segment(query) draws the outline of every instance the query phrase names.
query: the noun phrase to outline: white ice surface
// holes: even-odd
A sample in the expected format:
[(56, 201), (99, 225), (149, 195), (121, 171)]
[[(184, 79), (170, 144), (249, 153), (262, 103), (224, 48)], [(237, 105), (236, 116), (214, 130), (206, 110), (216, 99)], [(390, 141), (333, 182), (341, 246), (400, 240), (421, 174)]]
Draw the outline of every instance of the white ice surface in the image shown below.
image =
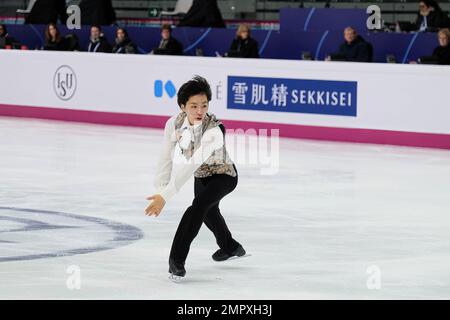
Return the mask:
[[(186, 264), (187, 276), (183, 284), (175, 284), (167, 280), (167, 262), (172, 238), (182, 213), (192, 200), (193, 191), (192, 180), (167, 206), (158, 219), (144, 216), (145, 196), (152, 194), (155, 165), (162, 138), (162, 130), (105, 126), (13, 118), (0, 118), (0, 206), (64, 212), (132, 225), (142, 230), (145, 237), (128, 245), (109, 250), (77, 255), (0, 263), (0, 299), (311, 299), (450, 298), (450, 152), (443, 150), (282, 139), (280, 145), (280, 172), (274, 176), (262, 176), (255, 167), (238, 166), (239, 182), (237, 189), (222, 201), (221, 210), (235, 238), (243, 244), (251, 256), (243, 259), (216, 264), (210, 257), (217, 248), (212, 234), (204, 226), (194, 241)], [(22, 224), (9, 220), (0, 220), (0, 257), (14, 254), (10, 246), (24, 244), (27, 251), (63, 248), (73, 244), (73, 230), (40, 234), (34, 232), (7, 232)], [(80, 241), (95, 244), (108, 236), (101, 227), (94, 230), (90, 227), (80, 230)], [(69, 290), (65, 284), (70, 275), (65, 271), (73, 264), (81, 269), (81, 289)], [(367, 267), (376, 265), (381, 272), (381, 289), (367, 289)], [(0, 209), (0, 217), (15, 214)]]

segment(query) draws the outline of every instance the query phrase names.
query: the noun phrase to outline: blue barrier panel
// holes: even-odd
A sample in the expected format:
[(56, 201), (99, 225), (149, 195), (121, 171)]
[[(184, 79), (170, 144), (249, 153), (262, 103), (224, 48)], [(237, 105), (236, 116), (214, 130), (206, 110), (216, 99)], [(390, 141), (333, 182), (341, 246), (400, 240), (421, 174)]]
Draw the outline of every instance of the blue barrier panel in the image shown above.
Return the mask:
[[(310, 52), (316, 60), (322, 60), (328, 55), (337, 52), (339, 47), (344, 41), (342, 30), (305, 31), (301, 30), (282, 31), (264, 30), (254, 30), (252, 35), (259, 45), (259, 50), (261, 58), (286, 59), (301, 59), (302, 52)], [(424, 55), (431, 55), (432, 51), (438, 44), (436, 33), (398, 33), (364, 32), (360, 34), (364, 39), (372, 44), (374, 51), (373, 62), (386, 62), (386, 55), (390, 54), (394, 55), (398, 63), (407, 63)], [(227, 52), (235, 35), (235, 30), (228, 29), (198, 28), (183, 27), (174, 29), (173, 34), (183, 45), (185, 55), (196, 55), (196, 48), (201, 48), (205, 56), (216, 56), (216, 52), (222, 56)], [(40, 49), (44, 42), (45, 25), (8, 25), (9, 33), (21, 43), (27, 45), (29, 49)], [(159, 28), (135, 27), (127, 27), (131, 39), (137, 46), (140, 53), (147, 53), (159, 45), (161, 37)], [(79, 30), (69, 30), (64, 26), (58, 26), (63, 35), (74, 32), (79, 38), (81, 50), (86, 52), (89, 40), (89, 27), (86, 26)], [(103, 31), (109, 42), (113, 43), (115, 36), (116, 27), (104, 27)]]
[(428, 56), (432, 55), (433, 50), (439, 45), (438, 38), (436, 33), (419, 33), (417, 38), (411, 44), (411, 49), (408, 54), (405, 58), (406, 62), (413, 60), (417, 60), (420, 56)]
[(364, 9), (342, 9), (320, 8), (284, 8), (280, 10), (280, 32), (301, 31), (321, 31), (332, 30), (343, 31), (345, 27), (352, 26), (359, 32), (362, 33), (367, 31), (366, 22), (369, 16)]

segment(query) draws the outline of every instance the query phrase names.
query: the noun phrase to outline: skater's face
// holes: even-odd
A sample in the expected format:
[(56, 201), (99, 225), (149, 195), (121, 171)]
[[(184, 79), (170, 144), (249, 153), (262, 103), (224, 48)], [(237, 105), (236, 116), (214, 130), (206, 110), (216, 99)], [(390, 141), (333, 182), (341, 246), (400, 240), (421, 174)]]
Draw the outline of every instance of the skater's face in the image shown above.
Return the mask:
[(191, 96), (186, 103), (186, 104), (181, 106), (181, 108), (187, 115), (188, 120), (191, 125), (201, 123), (207, 112), (208, 112), (209, 104), (206, 94), (196, 94), (198, 95)]

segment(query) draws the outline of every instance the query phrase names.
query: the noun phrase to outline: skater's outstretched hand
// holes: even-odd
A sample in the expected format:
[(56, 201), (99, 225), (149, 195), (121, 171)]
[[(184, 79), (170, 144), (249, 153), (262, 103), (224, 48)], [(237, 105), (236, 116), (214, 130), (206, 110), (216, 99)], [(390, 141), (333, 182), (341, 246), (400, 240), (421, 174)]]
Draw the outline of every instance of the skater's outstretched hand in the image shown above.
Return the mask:
[(153, 200), (148, 206), (145, 210), (145, 214), (149, 216), (155, 215), (153, 216), (158, 217), (162, 210), (166, 203), (166, 202), (162, 196), (158, 194), (156, 194), (145, 198), (148, 200)]

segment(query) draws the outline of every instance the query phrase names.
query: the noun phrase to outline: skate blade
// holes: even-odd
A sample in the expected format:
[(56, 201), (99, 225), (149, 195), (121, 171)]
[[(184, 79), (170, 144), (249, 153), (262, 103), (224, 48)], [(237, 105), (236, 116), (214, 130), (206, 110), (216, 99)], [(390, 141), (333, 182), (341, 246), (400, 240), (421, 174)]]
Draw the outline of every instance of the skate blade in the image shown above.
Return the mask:
[(170, 278), (168, 279), (175, 283), (179, 283), (182, 282), (182, 281), (184, 277), (178, 276), (171, 274), (170, 274), (168, 278)]
[(222, 261), (217, 261), (220, 262), (224, 262), (232, 260), (235, 260), (243, 258), (249, 257), (252, 255), (250, 254), (246, 254), (242, 256), (234, 256), (229, 258), (229, 259)]

